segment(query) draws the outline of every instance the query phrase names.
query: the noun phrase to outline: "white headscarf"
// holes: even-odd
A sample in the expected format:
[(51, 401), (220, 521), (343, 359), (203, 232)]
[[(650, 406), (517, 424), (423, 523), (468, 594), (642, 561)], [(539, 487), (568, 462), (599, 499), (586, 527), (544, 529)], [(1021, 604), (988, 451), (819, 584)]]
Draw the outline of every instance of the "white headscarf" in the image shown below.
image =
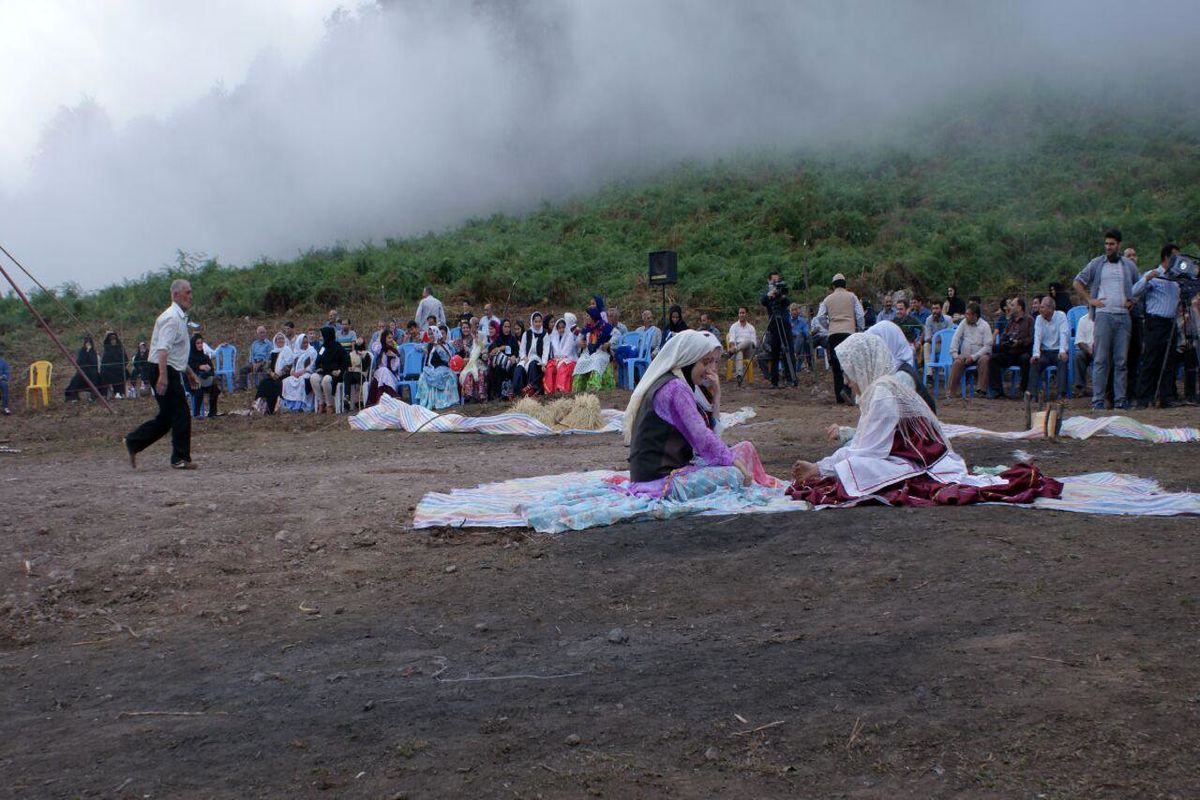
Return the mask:
[(879, 337), (887, 347), (891, 354), (893, 361), (893, 371), (905, 364), (911, 365), (914, 357), (913, 349), (907, 340), (901, 328), (891, 321), (886, 320), (878, 322), (867, 329), (866, 333)]
[[(554, 358), (574, 361), (577, 356), (577, 342), (576, 335), (572, 333), (570, 323), (564, 318), (555, 321), (555, 328), (550, 334), (550, 353)], [(560, 322), (564, 325), (564, 330), (560, 334), (557, 329)]]
[(866, 419), (876, 410), (876, 400), (885, 397), (894, 398), (900, 420), (919, 418), (929, 422), (945, 442), (946, 438), (936, 417), (925, 402), (916, 392), (904, 373), (896, 373), (892, 354), (882, 338), (869, 332), (852, 334), (834, 349), (847, 377), (855, 383), (860, 393), (858, 403), (860, 410), (859, 427), (863, 427)]
[(684, 380), (682, 368), (696, 363), (702, 358), (713, 351), (723, 349), (720, 340), (709, 331), (685, 330), (676, 334), (660, 350), (651, 362), (632, 395), (625, 411), (624, 439), (626, 444), (630, 444), (634, 425), (640, 405), (646, 400), (651, 386), (660, 378), (670, 373)]

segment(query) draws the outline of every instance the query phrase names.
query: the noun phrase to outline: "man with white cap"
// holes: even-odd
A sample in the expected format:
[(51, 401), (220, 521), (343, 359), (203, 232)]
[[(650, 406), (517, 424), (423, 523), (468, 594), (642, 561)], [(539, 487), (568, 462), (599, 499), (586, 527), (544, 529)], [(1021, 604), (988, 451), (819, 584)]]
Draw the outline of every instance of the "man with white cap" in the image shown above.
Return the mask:
[(838, 273), (832, 279), (832, 292), (821, 302), (815, 321), (820, 327), (828, 332), (827, 348), (833, 373), (835, 399), (838, 404), (852, 401), (835, 348), (852, 334), (864, 329), (864, 311), (860, 301), (855, 295), (846, 289), (846, 280), (844, 274)]

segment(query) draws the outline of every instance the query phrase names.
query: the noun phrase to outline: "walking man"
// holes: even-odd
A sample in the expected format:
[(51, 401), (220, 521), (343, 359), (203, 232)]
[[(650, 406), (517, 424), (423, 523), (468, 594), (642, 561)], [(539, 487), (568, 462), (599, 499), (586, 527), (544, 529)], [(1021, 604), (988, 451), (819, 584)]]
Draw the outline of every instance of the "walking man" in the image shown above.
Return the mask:
[(863, 329), (865, 323), (863, 307), (856, 296), (846, 289), (846, 280), (843, 274), (839, 273), (833, 276), (832, 283), (833, 291), (821, 302), (814, 323), (828, 332), (826, 347), (833, 373), (835, 401), (839, 404), (854, 402), (849, 390), (845, 384), (843, 370), (836, 353), (836, 346), (857, 331)]
[(132, 467), (136, 468), (136, 455), (159, 439), (169, 430), (172, 438), (171, 467), (175, 469), (197, 469), (191, 460), (190, 445), (190, 414), (187, 404), (183, 382), (185, 375), (193, 390), (198, 389), (198, 379), (188, 366), (189, 342), (186, 311), (192, 306), (192, 289), (188, 280), (178, 279), (171, 284), (171, 305), (157, 318), (150, 343), (150, 363), (148, 367), (158, 408), (158, 414), (125, 437), (124, 441)]
[(1114, 408), (1127, 409), (1127, 358), (1131, 334), (1131, 320), (1129, 308), (1132, 304), (1134, 284), (1139, 278), (1135, 264), (1120, 255), (1121, 232), (1114, 228), (1104, 232), (1104, 254), (1091, 260), (1074, 279), (1074, 289), (1085, 298), (1094, 322), (1093, 373), (1092, 408), (1096, 410), (1104, 410), (1104, 397), (1111, 370), (1113, 375)]

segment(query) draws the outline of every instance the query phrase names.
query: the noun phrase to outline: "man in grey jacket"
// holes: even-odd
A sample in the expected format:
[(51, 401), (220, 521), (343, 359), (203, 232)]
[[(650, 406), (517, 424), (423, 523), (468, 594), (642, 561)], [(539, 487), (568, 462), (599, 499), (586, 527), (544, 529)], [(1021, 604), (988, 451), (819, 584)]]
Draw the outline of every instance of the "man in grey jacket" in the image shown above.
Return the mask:
[(1110, 369), (1113, 373), (1114, 408), (1127, 409), (1129, 405), (1126, 395), (1127, 377), (1127, 358), (1132, 326), (1129, 310), (1133, 300), (1133, 285), (1140, 277), (1135, 264), (1120, 255), (1121, 232), (1113, 227), (1104, 233), (1104, 255), (1092, 259), (1074, 279), (1074, 289), (1085, 298), (1094, 322), (1093, 394), (1092, 405), (1094, 410), (1104, 410), (1104, 396)]

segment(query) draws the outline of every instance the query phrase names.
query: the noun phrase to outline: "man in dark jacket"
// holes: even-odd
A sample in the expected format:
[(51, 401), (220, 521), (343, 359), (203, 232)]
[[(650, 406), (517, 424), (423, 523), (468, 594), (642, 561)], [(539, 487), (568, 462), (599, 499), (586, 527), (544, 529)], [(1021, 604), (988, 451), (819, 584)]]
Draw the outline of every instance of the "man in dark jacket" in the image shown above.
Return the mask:
[(784, 362), (785, 377), (790, 388), (796, 386), (794, 366), (794, 356), (788, 310), (790, 303), (787, 293), (788, 287), (777, 270), (769, 273), (767, 290), (761, 299), (761, 304), (766, 308), (768, 315), (765, 343), (768, 352), (769, 376), (773, 388), (779, 388), (779, 363)]
[(1004, 391), (1002, 378), (1003, 370), (1010, 367), (1020, 367), (1020, 386), (1017, 398), (1021, 397), (1027, 388), (1033, 341), (1033, 319), (1026, 313), (1025, 302), (1021, 297), (1013, 297), (1008, 302), (1008, 310), (1007, 323), (998, 345), (994, 349), (989, 361), (989, 386), (988, 397), (993, 399), (1004, 396)]

